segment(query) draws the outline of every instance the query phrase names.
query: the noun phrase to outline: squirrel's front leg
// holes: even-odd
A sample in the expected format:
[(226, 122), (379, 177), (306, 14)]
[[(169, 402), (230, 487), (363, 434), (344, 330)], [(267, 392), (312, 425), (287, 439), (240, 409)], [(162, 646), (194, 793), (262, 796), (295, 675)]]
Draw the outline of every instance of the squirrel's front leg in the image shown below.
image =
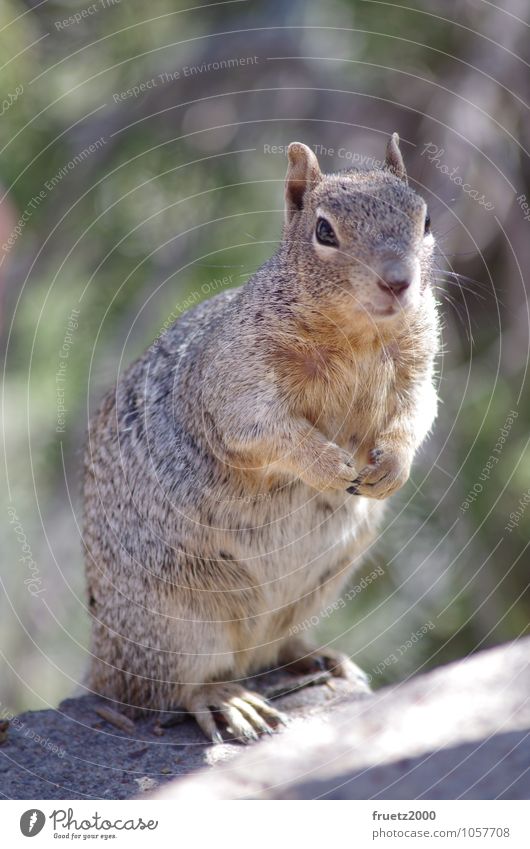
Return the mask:
[(307, 421), (303, 420), (290, 423), (287, 435), (279, 439), (277, 448), (278, 458), (270, 463), (270, 469), (285, 470), (294, 474), (312, 488), (321, 491), (330, 489), (346, 491), (358, 475), (353, 456), (333, 442), (329, 440), (316, 428)]
[(401, 445), (396, 442), (385, 441), (369, 452), (370, 463), (361, 470), (353, 483), (347, 490), (350, 494), (363, 496), (381, 500), (387, 498), (402, 487), (408, 480), (414, 452), (407, 445)]
[(430, 379), (417, 388), (415, 395), (411, 398), (409, 406), (402, 407), (400, 414), (385, 431), (375, 441), (375, 445), (369, 454), (370, 463), (362, 469), (356, 479), (348, 490), (351, 494), (360, 495), (377, 499), (385, 499), (401, 488), (408, 480), (415, 452), (431, 426), (436, 414), (437, 402), (436, 393)]
[(270, 423), (263, 423), (247, 429), (241, 428), (233, 428), (226, 442), (231, 454), (230, 461), (234, 463), (234, 457), (252, 457), (252, 464), (259, 463), (259, 467), (270, 472), (287, 473), (297, 477), (316, 490), (323, 491), (330, 489), (347, 491), (353, 484), (358, 474), (353, 456), (325, 437), (317, 428), (304, 418), (296, 418), (270, 417)]

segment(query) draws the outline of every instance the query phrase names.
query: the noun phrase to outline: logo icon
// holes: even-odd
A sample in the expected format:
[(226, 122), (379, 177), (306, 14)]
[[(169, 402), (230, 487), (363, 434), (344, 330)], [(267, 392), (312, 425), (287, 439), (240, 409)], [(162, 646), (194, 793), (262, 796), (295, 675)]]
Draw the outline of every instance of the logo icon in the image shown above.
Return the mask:
[(46, 816), (41, 810), (35, 809), (30, 809), (23, 813), (20, 819), (20, 828), (23, 835), (27, 837), (32, 837), (40, 833), (46, 821)]

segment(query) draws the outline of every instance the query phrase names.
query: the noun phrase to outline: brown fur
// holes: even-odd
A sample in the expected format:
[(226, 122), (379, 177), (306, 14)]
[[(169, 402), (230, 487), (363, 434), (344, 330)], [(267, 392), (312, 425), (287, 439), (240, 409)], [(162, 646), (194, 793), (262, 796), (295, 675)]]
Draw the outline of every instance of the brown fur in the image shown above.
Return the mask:
[[(334, 600), (376, 533), (385, 499), (406, 482), (414, 453), (435, 418), (436, 402), (431, 376), (438, 343), (436, 312), (430, 284), (431, 236), (425, 234), (425, 202), (408, 187), (395, 135), (389, 144), (386, 169), (322, 175), (315, 156), (298, 142), (289, 147), (285, 227), (279, 250), (241, 289), (222, 294), (184, 314), (122, 377), (91, 422), (85, 461), (85, 549), (92, 629), (90, 687), (132, 711), (184, 707), (194, 712), (205, 731), (218, 739), (209, 706), (219, 707), (232, 727), (244, 737), (273, 719), (272, 709), (234, 683), (248, 674), (304, 652), (295, 627)], [(321, 245), (314, 234), (318, 217), (328, 220), (339, 246)], [(380, 285), (405, 278), (411, 285), (399, 296)]]

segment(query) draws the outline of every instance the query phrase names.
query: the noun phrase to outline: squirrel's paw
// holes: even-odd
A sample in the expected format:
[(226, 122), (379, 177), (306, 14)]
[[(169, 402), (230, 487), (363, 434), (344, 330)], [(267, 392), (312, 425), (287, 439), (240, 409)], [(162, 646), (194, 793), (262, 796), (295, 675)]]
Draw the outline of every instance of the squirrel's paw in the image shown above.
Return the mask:
[(347, 489), (350, 494), (363, 496), (376, 499), (385, 499), (401, 488), (407, 482), (410, 472), (410, 460), (394, 452), (387, 452), (382, 449), (375, 449), (370, 452), (371, 463), (363, 468), (357, 477)]
[(217, 724), (218, 719), (225, 724), (235, 737), (242, 742), (247, 743), (257, 740), (262, 733), (270, 734), (281, 724), (286, 724), (286, 716), (272, 707), (260, 696), (235, 683), (212, 683), (198, 686), (194, 691), (184, 706), (194, 717), (202, 730), (214, 743), (222, 743), (223, 739)]
[(332, 676), (344, 678), (354, 683), (363, 691), (370, 692), (368, 678), (361, 668), (351, 660), (349, 656), (339, 651), (328, 647), (308, 652), (304, 655), (289, 662), (285, 668), (289, 671), (296, 674), (306, 674), (322, 672), (329, 672)]
[(354, 459), (350, 453), (331, 443), (319, 451), (317, 456), (312, 459), (308, 458), (307, 464), (300, 474), (301, 479), (313, 488), (322, 491), (330, 489), (343, 490), (352, 485), (357, 475)]

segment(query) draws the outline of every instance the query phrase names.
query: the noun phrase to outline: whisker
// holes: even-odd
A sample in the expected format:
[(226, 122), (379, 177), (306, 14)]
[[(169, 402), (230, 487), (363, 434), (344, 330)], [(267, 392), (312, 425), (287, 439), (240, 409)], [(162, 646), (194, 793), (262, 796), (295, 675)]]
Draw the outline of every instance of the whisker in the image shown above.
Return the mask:
[(452, 286), (459, 290), (464, 298), (465, 299), (466, 294), (471, 295), (476, 298), (481, 300), (486, 303), (488, 299), (480, 292), (475, 291), (471, 289), (467, 289), (460, 285), (458, 281), (452, 280), (445, 278), (435, 278), (441, 286)]
[(474, 340), (471, 328), (471, 317), (466, 308), (466, 315), (469, 321), (466, 323), (461, 312), (464, 306), (463, 304), (457, 302), (444, 290), (437, 286), (436, 288), (440, 293), (441, 299), (447, 302), (452, 308), (461, 324), (468, 340), (472, 344), (474, 344)]
[(467, 294), (471, 294), (484, 300), (487, 300), (487, 295), (495, 294), (492, 290), (486, 287), (480, 287), (478, 291), (474, 288), (463, 285), (459, 280), (452, 277), (447, 277), (437, 274), (434, 278), (440, 283), (450, 286), (455, 287), (461, 291), (463, 295)]
[(452, 270), (441, 268), (437, 269), (437, 272), (449, 275), (460, 280), (464, 280), (480, 286), (489, 288), (489, 285), (484, 282), (455, 271), (451, 269)]
[(447, 253), (443, 251), (439, 251), (435, 250), (432, 252), (436, 255), (437, 254), (446, 258), (457, 256), (477, 256), (479, 252), (476, 248), (475, 250), (464, 252), (459, 252)]
[[(458, 273), (441, 269), (437, 269), (435, 275), (437, 279), (447, 284), (459, 287), (463, 294), (467, 293), (471, 293), (478, 297), (480, 293), (474, 290), (479, 289), (484, 294), (479, 296), (486, 301), (492, 296), (493, 300), (505, 309), (508, 309), (507, 304), (500, 298), (496, 289), (492, 286), (482, 281), (477, 280)], [(463, 285), (468, 283), (473, 286)]]
[(457, 221), (444, 233), (436, 233), (436, 239), (438, 243), (443, 239), (444, 239), (450, 234), (458, 227), (463, 227), (462, 222), (458, 221)]

